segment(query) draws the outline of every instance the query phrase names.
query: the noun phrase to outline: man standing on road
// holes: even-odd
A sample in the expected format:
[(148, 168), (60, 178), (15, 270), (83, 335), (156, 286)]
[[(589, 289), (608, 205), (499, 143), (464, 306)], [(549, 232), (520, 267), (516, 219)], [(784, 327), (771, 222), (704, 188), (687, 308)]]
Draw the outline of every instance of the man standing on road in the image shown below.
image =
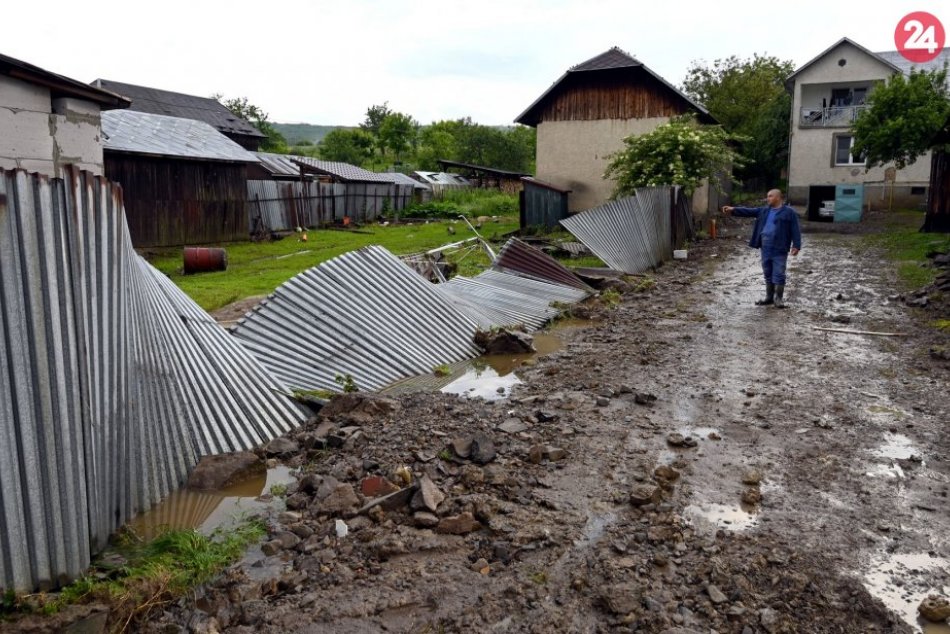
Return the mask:
[(766, 298), (756, 301), (756, 305), (774, 305), (778, 308), (785, 308), (784, 297), (787, 257), (789, 253), (796, 257), (801, 248), (801, 235), (797, 213), (789, 206), (784, 203), (782, 192), (776, 188), (767, 193), (767, 206), (755, 208), (723, 206), (722, 210), (724, 214), (740, 217), (755, 217), (756, 221), (749, 247), (761, 249), (761, 261), (766, 284)]

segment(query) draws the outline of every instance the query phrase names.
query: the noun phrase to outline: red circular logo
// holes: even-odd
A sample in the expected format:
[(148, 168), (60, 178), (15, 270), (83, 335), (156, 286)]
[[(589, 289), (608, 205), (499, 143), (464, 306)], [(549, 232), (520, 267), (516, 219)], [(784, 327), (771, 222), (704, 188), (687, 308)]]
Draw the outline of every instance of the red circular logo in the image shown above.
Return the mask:
[(937, 17), (927, 12), (918, 11), (907, 14), (899, 21), (895, 30), (894, 39), (898, 50), (904, 57), (912, 62), (921, 63), (933, 60), (940, 54), (945, 44), (945, 31), (943, 25)]

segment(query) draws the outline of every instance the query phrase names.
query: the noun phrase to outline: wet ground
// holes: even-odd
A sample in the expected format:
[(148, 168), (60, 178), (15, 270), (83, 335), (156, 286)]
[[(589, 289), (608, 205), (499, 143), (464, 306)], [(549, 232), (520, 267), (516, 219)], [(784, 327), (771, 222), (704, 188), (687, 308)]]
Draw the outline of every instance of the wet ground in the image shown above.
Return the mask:
[[(314, 632), (837, 632), (950, 632), (950, 626), (918, 622), (915, 608), (929, 592), (950, 596), (950, 433), (950, 367), (926, 354), (938, 335), (918, 312), (890, 298), (896, 293), (887, 265), (855, 235), (808, 232), (801, 256), (791, 259), (787, 311), (753, 306), (761, 290), (756, 255), (737, 237), (749, 228), (724, 223), (721, 240), (695, 246), (688, 259), (663, 266), (652, 291), (626, 293), (617, 309), (600, 308), (598, 322), (559, 329), (554, 350), (516, 363), (515, 375), (479, 364), (479, 375), (452, 393), (394, 393), (371, 417), (342, 412), (326, 421), (349, 434), (340, 447), (322, 448), (316, 423), (291, 435), (302, 449), (286, 462), (302, 480), (286, 500), (297, 511), (271, 516), (273, 540), (190, 602), (165, 612), (145, 628), (157, 631)], [(380, 476), (396, 482), (407, 473), (429, 478), (445, 497), (431, 516), (400, 506), (357, 514), (367, 479)], [(477, 459), (452, 443), (479, 434), (491, 441), (495, 453)], [(906, 335), (887, 337), (819, 331), (816, 326)], [(458, 528), (465, 515), (479, 524)]]

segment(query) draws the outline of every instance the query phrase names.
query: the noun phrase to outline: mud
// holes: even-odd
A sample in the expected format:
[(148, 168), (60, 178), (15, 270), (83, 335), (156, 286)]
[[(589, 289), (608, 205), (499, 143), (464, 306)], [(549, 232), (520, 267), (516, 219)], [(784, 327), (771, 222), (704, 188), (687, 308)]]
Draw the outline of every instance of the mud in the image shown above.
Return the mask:
[[(300, 516), (270, 515), (274, 537), (292, 531), (309, 538), (266, 556), (258, 548), (223, 577), (145, 625), (145, 631), (312, 632), (884, 632), (947, 631), (916, 620), (916, 605), (929, 593), (950, 594), (950, 463), (949, 364), (927, 354), (932, 345), (947, 345), (946, 337), (926, 325), (935, 318), (893, 299), (895, 282), (878, 253), (864, 249), (856, 229), (832, 232), (827, 225), (809, 228), (802, 254), (791, 260), (786, 311), (752, 305), (762, 290), (756, 253), (743, 245), (748, 226), (728, 221), (720, 224), (720, 239), (692, 245), (688, 260), (669, 263), (656, 273), (656, 288), (628, 295), (599, 321), (558, 331), (564, 347), (520, 365), (506, 398), (490, 401), (443, 393), (397, 394), (390, 413), (366, 422), (337, 449), (313, 445), (316, 423), (292, 434), (304, 449), (286, 464), (299, 476), (352, 487), (362, 505), (361, 483), (370, 476), (418, 481), (425, 474), (445, 497), (432, 516), (413, 514), (406, 504), (355, 516), (355, 506), (330, 508), (317, 493), (289, 490)], [(461, 457), (451, 441), (478, 434), (490, 440), (496, 453), (484, 462)], [(909, 333), (902, 340), (816, 331), (845, 314), (852, 329)], [(441, 531), (449, 519), (469, 515), (480, 526), (454, 535)], [(509, 434), (498, 427), (516, 418), (525, 429)], [(337, 538), (337, 520), (347, 522), (348, 536)]]

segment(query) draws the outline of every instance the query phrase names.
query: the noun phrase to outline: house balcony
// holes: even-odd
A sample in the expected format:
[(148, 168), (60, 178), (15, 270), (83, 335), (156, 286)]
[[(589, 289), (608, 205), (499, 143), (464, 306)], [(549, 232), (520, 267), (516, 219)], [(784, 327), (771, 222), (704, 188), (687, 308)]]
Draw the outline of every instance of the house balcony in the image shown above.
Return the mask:
[(804, 128), (824, 127), (831, 128), (847, 128), (867, 106), (860, 105), (856, 106), (840, 106), (824, 108), (810, 108), (804, 107), (800, 109), (799, 127)]

